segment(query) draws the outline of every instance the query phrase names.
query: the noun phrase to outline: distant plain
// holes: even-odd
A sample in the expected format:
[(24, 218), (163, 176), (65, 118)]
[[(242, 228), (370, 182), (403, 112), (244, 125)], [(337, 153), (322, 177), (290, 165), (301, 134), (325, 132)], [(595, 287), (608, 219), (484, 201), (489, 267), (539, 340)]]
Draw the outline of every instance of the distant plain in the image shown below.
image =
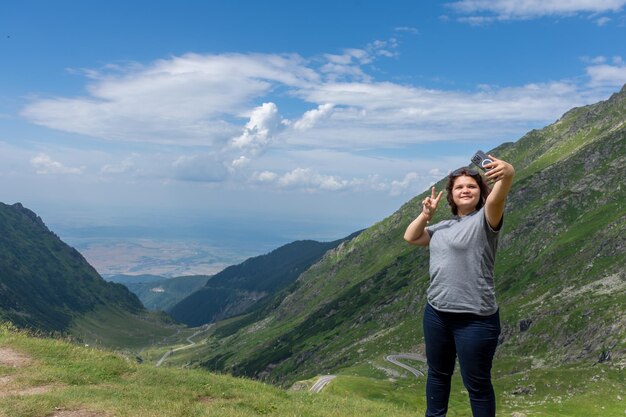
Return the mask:
[(75, 239), (71, 243), (104, 278), (118, 274), (136, 275), (147, 274), (169, 277), (188, 275), (212, 275), (230, 265), (239, 263), (248, 258), (258, 253), (250, 248), (245, 249), (233, 247), (220, 247), (216, 242), (195, 240), (180, 240), (145, 238), (123, 238), (119, 239), (101, 238), (81, 238)]

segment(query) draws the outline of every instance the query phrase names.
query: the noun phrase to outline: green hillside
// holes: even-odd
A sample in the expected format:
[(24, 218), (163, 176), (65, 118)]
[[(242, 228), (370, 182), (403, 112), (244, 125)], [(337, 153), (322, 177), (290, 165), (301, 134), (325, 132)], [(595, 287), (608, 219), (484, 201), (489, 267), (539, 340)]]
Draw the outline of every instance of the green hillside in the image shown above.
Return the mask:
[(415, 410), (402, 405), (331, 393), (312, 394), (307, 391), (289, 392), (254, 381), (209, 373), (204, 371), (167, 368), (156, 368), (151, 364), (137, 364), (132, 357), (57, 340), (31, 337), (0, 323), (0, 417), (39, 417), (43, 416), (70, 417), (247, 417), (269, 415), (277, 417), (307, 416), (314, 417), (413, 416)]
[[(496, 265), (497, 288), (503, 323), (503, 333), (496, 359), (496, 371), (500, 377), (510, 376), (529, 386), (535, 384), (527, 378), (568, 369), (574, 374), (588, 375), (599, 362), (609, 372), (626, 366), (626, 186), (626, 92), (625, 88), (604, 102), (571, 110), (555, 123), (543, 129), (530, 132), (515, 143), (507, 143), (491, 152), (515, 165), (517, 174), (510, 197)], [(428, 282), (428, 252), (405, 243), (402, 238), (405, 228), (420, 211), (421, 194), (405, 204), (396, 213), (331, 251), (299, 277), (295, 284), (261, 314), (257, 312), (219, 323), (206, 341), (171, 361), (254, 377), (284, 385), (319, 374), (349, 372), (368, 375), (383, 364), (385, 354), (423, 351), (421, 319)], [(448, 211), (440, 209), (437, 220), (450, 216)], [(443, 180), (436, 187), (442, 190)]]
[(143, 309), (140, 301), (122, 285), (107, 282), (90, 266), (79, 252), (64, 243), (53, 233), (49, 230), (37, 215), (20, 204), (8, 205), (0, 203), (0, 318), (10, 321), (19, 326), (48, 331), (66, 331), (74, 318), (92, 311), (101, 305), (136, 314)]
[(294, 282), (298, 276), (316, 262), (329, 250), (337, 246), (350, 237), (330, 242), (318, 242), (310, 240), (296, 241), (280, 247), (267, 254), (247, 259), (241, 264), (230, 266), (214, 276), (201, 288), (180, 302), (169, 310), (170, 315), (180, 322), (193, 326), (197, 326), (240, 314), (258, 305), (259, 301), (274, 295)]
[[(251, 380), (190, 369), (157, 368), (152, 364), (139, 364), (134, 356), (66, 342), (62, 340), (33, 337), (6, 324), (0, 323), (0, 417), (39, 417), (43, 416), (66, 417), (219, 417), (256, 417), (266, 415), (278, 417), (374, 417), (423, 415), (424, 406), (424, 378), (389, 378), (388, 370), (370, 368), (368, 377), (354, 375), (356, 368), (336, 377), (321, 393), (315, 394), (308, 391), (315, 380), (301, 381), (296, 389), (286, 390)], [(573, 368), (550, 370), (536, 368), (523, 375), (499, 371), (496, 376), (496, 387), (499, 398), (499, 417), (518, 416), (557, 417), (619, 416), (624, 412), (623, 395), (624, 373), (604, 365), (584, 370)], [(453, 385), (450, 416), (470, 416), (467, 396), (457, 378)]]
[(143, 282), (124, 282), (123, 284), (140, 299), (145, 308), (156, 311), (167, 311), (196, 291), (204, 286), (211, 276), (205, 275), (198, 275), (194, 276), (185, 276), (169, 278), (162, 278), (158, 280)]

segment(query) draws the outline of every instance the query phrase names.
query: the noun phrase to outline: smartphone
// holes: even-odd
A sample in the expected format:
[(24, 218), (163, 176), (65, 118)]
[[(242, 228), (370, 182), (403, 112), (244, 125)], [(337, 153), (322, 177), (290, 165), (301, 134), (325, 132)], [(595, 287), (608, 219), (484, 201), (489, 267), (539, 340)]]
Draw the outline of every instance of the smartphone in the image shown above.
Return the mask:
[(488, 171), (489, 169), (484, 166), (494, 161), (491, 158), (481, 150), (478, 150), (475, 154), (471, 159), (472, 164), (473, 163), (484, 171)]

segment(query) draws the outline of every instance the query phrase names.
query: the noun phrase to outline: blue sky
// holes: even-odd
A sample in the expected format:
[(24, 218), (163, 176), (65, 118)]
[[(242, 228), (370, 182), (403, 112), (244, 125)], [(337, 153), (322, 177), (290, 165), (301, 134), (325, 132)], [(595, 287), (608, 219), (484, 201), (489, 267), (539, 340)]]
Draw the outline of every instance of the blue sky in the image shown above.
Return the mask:
[(148, 234), (183, 237), (206, 234), (232, 239), (279, 242), (302, 238), (339, 238), (384, 218), (452, 169), (466, 164), (476, 148), (488, 150), (503, 142), (517, 140), (530, 130), (550, 124), (571, 108), (606, 99), (626, 83), (626, 0), (313, 1), (38, 1), (23, 1), (2, 4), (0, 19), (0, 202), (22, 202), (62, 234)]

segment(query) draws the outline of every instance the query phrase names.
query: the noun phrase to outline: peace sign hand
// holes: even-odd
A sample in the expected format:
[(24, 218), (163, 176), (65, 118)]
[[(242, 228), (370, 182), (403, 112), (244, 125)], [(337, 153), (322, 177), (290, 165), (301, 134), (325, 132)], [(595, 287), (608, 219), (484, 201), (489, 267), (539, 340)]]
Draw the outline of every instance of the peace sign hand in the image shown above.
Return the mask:
[(431, 190), (431, 196), (425, 198), (422, 202), (422, 207), (423, 205), (422, 212), (428, 221), (433, 217), (433, 216), (437, 208), (439, 202), (443, 194), (443, 191), (440, 191), (436, 197), (435, 195), (436, 193), (434, 185)]

